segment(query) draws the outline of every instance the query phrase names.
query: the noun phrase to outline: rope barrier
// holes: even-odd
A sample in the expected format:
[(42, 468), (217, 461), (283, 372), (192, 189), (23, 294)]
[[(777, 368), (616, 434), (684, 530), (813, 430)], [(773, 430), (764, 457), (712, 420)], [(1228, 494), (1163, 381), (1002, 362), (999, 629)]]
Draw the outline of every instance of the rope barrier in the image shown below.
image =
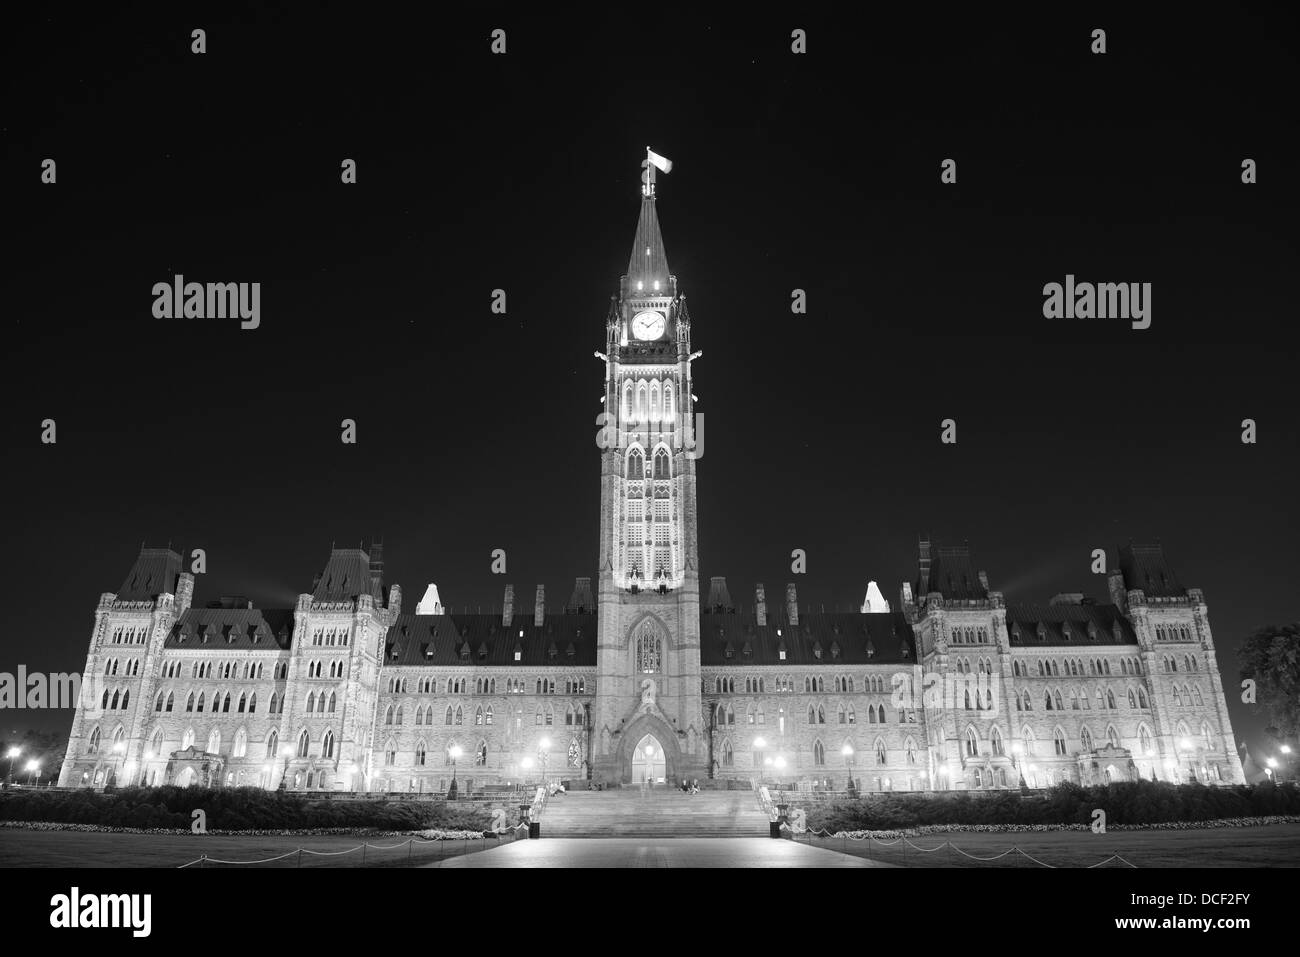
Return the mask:
[[(890, 841), (877, 838), (869, 832), (861, 837), (856, 837), (846, 832), (833, 833), (823, 828), (810, 828), (805, 833), (810, 837), (824, 837), (836, 840), (848, 839), (858, 841), (866, 841), (887, 847), (902, 843), (922, 853), (928, 853), (938, 851), (948, 847), (969, 859), (982, 862), (990, 862), (999, 860), (1013, 853), (1017, 853), (1036, 864), (1051, 869), (1059, 869), (1058, 865), (1052, 865), (1037, 859), (1016, 845), (994, 856), (986, 857), (970, 854), (948, 840), (936, 847), (926, 848), (917, 845), (904, 836)], [(1096, 868), (1117, 860), (1129, 868), (1138, 869), (1138, 866), (1131, 863), (1117, 853), (1097, 863), (1087, 866), (1087, 870)]]
[[(405, 847), (412, 847), (417, 840), (423, 843), (453, 843), (458, 840), (467, 845), (470, 838), (427, 838), (421, 835), (414, 835), (406, 841), (392, 845), (378, 845), (367, 842), (352, 848), (332, 852), (318, 851), (303, 847), (299, 847), (273, 858), (250, 861), (228, 861), (205, 856), (185, 864), (179, 865), (177, 870), (208, 863), (241, 866), (257, 865), (278, 861), (296, 854), (300, 856), (304, 853), (315, 856), (326, 857), (341, 856), (365, 849), (384, 850), (393, 850)], [(512, 831), (516, 832), (529, 827), (525, 822), (509, 827), (498, 833), (503, 834)]]

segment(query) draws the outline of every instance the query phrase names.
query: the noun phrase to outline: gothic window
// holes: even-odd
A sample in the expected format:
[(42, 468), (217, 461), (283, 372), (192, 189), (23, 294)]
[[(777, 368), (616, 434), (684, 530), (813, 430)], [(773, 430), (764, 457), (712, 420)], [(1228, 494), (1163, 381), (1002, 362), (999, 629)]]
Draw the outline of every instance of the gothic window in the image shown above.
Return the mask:
[[(310, 692), (308, 696), (306, 704), (306, 711), (310, 713), (314, 712), (315, 706), (316, 696), (314, 692)], [(391, 723), (391, 705), (387, 715), (386, 723)]]
[(734, 766), (734, 752), (731, 744), (729, 740), (724, 740), (722, 752), (722, 765), (729, 768)]
[(1116, 701), (1113, 690), (1107, 689), (1106, 693), (1107, 707), (1112, 710), (1116, 709)]
[(491, 726), (493, 723), (493, 709), (490, 705), (486, 710), (485, 719), (486, 725)]
[(453, 724), (453, 710), (450, 705), (446, 708), (445, 715), (445, 725), (450, 726)]
[(875, 752), (877, 765), (882, 766), (886, 765), (887, 759), (886, 749), (883, 740), (878, 738), (875, 743)]
[(663, 394), (663, 419), (670, 422), (674, 417), (674, 398), (673, 387), (671, 383), (665, 383)]
[(661, 447), (655, 451), (653, 462), (653, 475), (655, 479), (667, 479), (671, 478), (671, 463), (669, 454), (667, 450)]
[(998, 728), (994, 727), (991, 732), (991, 750), (994, 755), (1001, 755), (1004, 753), (1002, 736)]
[(1127, 693), (1129, 706), (1132, 710), (1137, 707), (1136, 695), (1134, 690), (1130, 688)]
[(457, 706), (455, 713), (454, 724), (458, 726), (463, 725), (463, 712), (461, 707)]
[(972, 757), (977, 756), (979, 752), (978, 741), (978, 737), (974, 728), (969, 728), (966, 733), (965, 739), (966, 755)]
[(384, 750), (386, 767), (395, 765), (396, 753), (396, 745), (394, 740), (390, 738), (385, 744)]
[(637, 666), (639, 672), (648, 674), (661, 672), (662, 643), (660, 638), (648, 623), (639, 630), (636, 646)]
[(425, 766), (427, 759), (427, 747), (424, 741), (422, 740), (417, 743), (415, 751), (415, 764), (418, 766)]
[(1082, 751), (1089, 752), (1093, 750), (1093, 740), (1090, 731), (1085, 727), (1080, 730), (1080, 738)]
[(205, 693), (201, 691), (197, 698), (196, 711), (200, 713), (204, 711)]
[(266, 758), (276, 758), (277, 756), (278, 731), (273, 729), (269, 734), (267, 738), (266, 751)]
[(333, 730), (328, 730), (324, 736), (322, 748), (322, 758), (332, 758), (334, 751), (334, 734)]
[(1139, 706), (1144, 709), (1148, 708), (1148, 704), (1144, 689), (1139, 688), (1137, 693), (1138, 695)]
[(570, 768), (579, 768), (581, 761), (581, 751), (578, 738), (571, 738), (567, 753), (567, 763)]
[(300, 734), (298, 740), (297, 756), (301, 758), (307, 757), (310, 744), (310, 737), (307, 730), (303, 729)]
[(87, 754), (94, 754), (99, 751), (101, 735), (100, 729), (96, 726), (93, 730), (90, 736), (87, 749)]
[(1107, 735), (1108, 745), (1113, 748), (1120, 748), (1120, 742), (1118, 734), (1113, 726), (1109, 726), (1107, 730)]
[(187, 750), (193, 746), (195, 738), (195, 733), (192, 727), (186, 729), (182, 736), (181, 746), (181, 750)]
[(814, 762), (814, 766), (821, 767), (825, 765), (825, 754), (824, 747), (821, 741), (817, 740), (814, 744), (813, 752)]
[(334, 713), (336, 709), (336, 694), (331, 691), (328, 702), (328, 713)]
[(1054, 744), (1055, 754), (1059, 755), (1063, 755), (1067, 754), (1067, 745), (1064, 733), (1058, 726), (1054, 733)]
[(1193, 686), (1192, 690), (1194, 695), (1195, 705), (1199, 706), (1203, 706), (1203, 701), (1199, 686)]

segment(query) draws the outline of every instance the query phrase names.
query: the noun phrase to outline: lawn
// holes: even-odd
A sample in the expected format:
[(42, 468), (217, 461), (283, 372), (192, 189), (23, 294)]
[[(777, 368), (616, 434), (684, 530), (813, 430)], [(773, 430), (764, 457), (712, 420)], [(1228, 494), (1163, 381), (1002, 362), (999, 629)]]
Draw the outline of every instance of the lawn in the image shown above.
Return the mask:
[[(1278, 824), (1254, 827), (1174, 830), (1110, 831), (1104, 835), (1083, 831), (983, 833), (963, 832), (936, 833), (908, 839), (911, 844), (852, 841), (829, 838), (813, 838), (810, 844), (904, 866), (927, 867), (1038, 867), (1023, 854), (1054, 867), (1090, 867), (1116, 855), (1140, 868), (1163, 867), (1211, 867), (1242, 868), (1300, 866), (1300, 824)], [(1014, 846), (1022, 850), (993, 861), (972, 860), (960, 852), (983, 858), (994, 857)], [(1126, 866), (1118, 860), (1110, 860), (1104, 867)]]

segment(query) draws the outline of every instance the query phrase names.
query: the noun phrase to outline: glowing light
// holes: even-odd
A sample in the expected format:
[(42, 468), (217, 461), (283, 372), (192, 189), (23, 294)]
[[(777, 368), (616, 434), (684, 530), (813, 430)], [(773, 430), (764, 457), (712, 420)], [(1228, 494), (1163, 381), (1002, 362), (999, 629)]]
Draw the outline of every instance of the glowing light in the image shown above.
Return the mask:
[(642, 290), (643, 288), (643, 284), (642, 280), (637, 282), (637, 287), (638, 291)]
[(549, 749), (551, 746), (551, 740), (547, 737), (543, 737), (540, 742), (540, 747), (543, 749)]
[(659, 291), (660, 287), (660, 282), (657, 280), (653, 282), (653, 287), (655, 291)]
[(759, 737), (754, 740), (754, 747), (757, 749), (762, 749), (766, 747), (766, 743), (764, 738)]
[(1266, 762), (1269, 768), (1275, 768), (1279, 765), (1275, 758), (1269, 757)]
[(458, 759), (463, 753), (463, 751), (459, 745), (452, 745), (449, 749), (450, 756), (454, 759)]
[(784, 757), (778, 756), (775, 760), (775, 766), (779, 769), (784, 768), (786, 764)]
[(30, 760), (25, 767), (27, 772), (32, 773), (40, 769), (40, 762), (37, 760)]
[(845, 743), (842, 749), (842, 754), (847, 756), (854, 754), (853, 749), (849, 743)]
[(654, 747), (651, 745), (647, 745), (645, 748), (645, 754), (647, 758), (652, 757), (654, 753)]
[(21, 752), (21, 748), (17, 747), (12, 747), (7, 753), (7, 757), (11, 760), (15, 760), (20, 756)]

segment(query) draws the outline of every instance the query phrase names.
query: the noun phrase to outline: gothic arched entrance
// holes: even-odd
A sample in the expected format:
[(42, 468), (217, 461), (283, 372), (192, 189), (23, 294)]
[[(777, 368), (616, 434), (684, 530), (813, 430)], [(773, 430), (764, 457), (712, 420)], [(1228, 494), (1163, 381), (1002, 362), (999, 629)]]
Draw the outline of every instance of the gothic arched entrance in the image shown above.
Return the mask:
[(653, 734), (646, 734), (635, 744), (632, 760), (632, 784), (639, 785), (648, 780), (654, 783), (660, 782), (666, 776), (666, 764), (663, 746)]

